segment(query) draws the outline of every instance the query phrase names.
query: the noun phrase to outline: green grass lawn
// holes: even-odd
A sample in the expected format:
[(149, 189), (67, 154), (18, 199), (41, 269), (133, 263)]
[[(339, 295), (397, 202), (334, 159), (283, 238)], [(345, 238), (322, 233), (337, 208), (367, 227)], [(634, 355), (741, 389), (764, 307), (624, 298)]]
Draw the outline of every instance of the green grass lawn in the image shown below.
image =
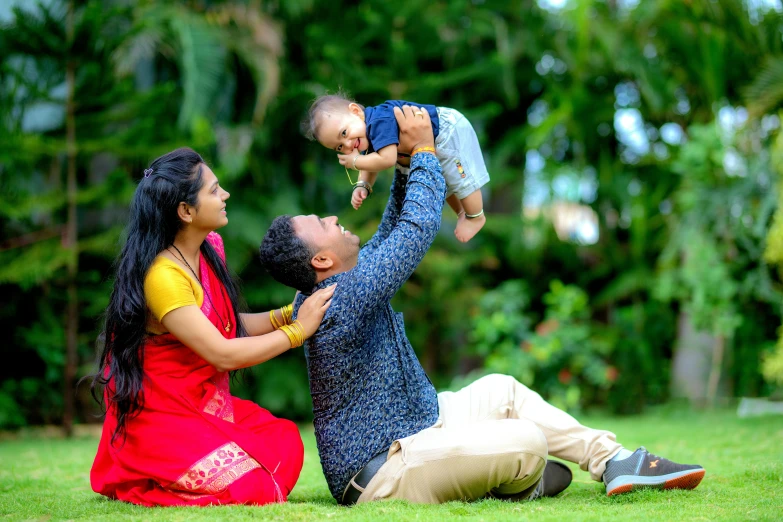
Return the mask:
[(558, 497), (520, 503), (487, 500), (471, 503), (453, 502), (437, 506), (415, 505), (400, 501), (379, 502), (346, 508), (337, 505), (331, 497), (320, 469), (312, 428), (308, 426), (302, 428), (306, 451), (302, 475), (287, 504), (260, 507), (234, 506), (199, 508), (144, 508), (106, 499), (92, 492), (89, 483), (89, 471), (97, 444), (96, 436), (83, 436), (70, 440), (47, 438), (33, 431), (0, 441), (0, 520), (120, 520), (208, 521), (264, 519), (273, 520), (398, 521), (485, 520), (570, 520), (672, 520), (783, 520), (783, 416), (738, 419), (733, 411), (698, 413), (661, 409), (649, 415), (623, 418), (590, 416), (582, 419), (585, 424), (612, 430), (629, 449), (643, 444), (652, 452), (685, 463), (700, 463), (708, 471), (700, 486), (692, 491), (665, 491), (649, 490), (607, 498), (603, 487), (573, 465), (574, 483)]

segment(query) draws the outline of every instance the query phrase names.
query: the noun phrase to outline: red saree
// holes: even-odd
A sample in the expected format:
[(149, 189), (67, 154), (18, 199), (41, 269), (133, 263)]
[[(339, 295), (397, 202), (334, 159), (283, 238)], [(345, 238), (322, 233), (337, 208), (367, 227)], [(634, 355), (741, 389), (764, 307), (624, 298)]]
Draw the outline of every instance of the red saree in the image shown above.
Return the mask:
[[(303, 445), (296, 425), (288, 420), (278, 419), (256, 404), (230, 396), (228, 374), (217, 370), (170, 334), (150, 336), (144, 346), (144, 407), (141, 413), (126, 423), (127, 438), (110, 441), (117, 422), (113, 407), (108, 408), (99, 445), (90, 476), (92, 490), (108, 497), (148, 506), (231, 504), (262, 504), (285, 501), (298, 478), (303, 464)], [(231, 307), (217, 277), (201, 256), (200, 270), (205, 296), (201, 310), (227, 339), (237, 335), (235, 325), (226, 334), (212, 305), (224, 316)], [(206, 237), (224, 259), (222, 240), (215, 232)]]

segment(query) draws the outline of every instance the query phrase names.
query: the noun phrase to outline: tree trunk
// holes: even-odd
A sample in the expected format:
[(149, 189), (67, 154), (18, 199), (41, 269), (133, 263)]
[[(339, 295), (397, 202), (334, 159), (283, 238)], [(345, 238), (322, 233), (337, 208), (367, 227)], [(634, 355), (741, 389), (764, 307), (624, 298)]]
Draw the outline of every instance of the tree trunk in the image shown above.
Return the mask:
[(715, 337), (706, 333), (695, 329), (690, 318), (685, 312), (681, 312), (678, 319), (678, 332), (672, 360), (671, 387), (671, 393), (673, 398), (686, 398), (693, 407), (703, 407), (707, 401), (707, 392), (711, 362), (711, 357), (715, 343)]
[(726, 341), (724, 336), (717, 336), (713, 347), (712, 362), (707, 387), (707, 400), (710, 405), (715, 405), (717, 397), (718, 389), (723, 363)]
[(72, 56), (74, 32), (74, 5), (72, 0), (68, 5), (66, 28), (69, 54), (66, 66), (66, 82), (67, 88), (66, 111), (67, 180), (66, 190), (67, 200), (67, 221), (65, 237), (65, 247), (69, 252), (69, 259), (67, 267), (67, 291), (66, 336), (66, 357), (64, 375), (64, 401), (63, 428), (67, 438), (73, 435), (74, 405), (75, 398), (74, 385), (77, 362), (77, 349), (79, 320), (77, 279), (78, 265), (77, 191), (76, 168), (76, 142), (74, 96), (75, 84), (75, 64)]
[(685, 312), (681, 312), (678, 321), (678, 332), (672, 360), (671, 387), (671, 393), (673, 398), (686, 398), (692, 406), (701, 408), (716, 405), (719, 396), (726, 396), (726, 383), (721, 383), (721, 376), (724, 363), (727, 338), (723, 336), (713, 335), (708, 332), (695, 329), (690, 318)]

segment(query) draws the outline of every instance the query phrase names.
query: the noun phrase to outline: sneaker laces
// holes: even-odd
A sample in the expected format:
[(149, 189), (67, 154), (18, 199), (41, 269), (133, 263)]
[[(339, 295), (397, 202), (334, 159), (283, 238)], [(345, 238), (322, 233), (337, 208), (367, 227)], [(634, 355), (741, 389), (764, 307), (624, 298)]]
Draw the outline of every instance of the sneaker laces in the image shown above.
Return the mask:
[(530, 494), (527, 500), (534, 500), (539, 498), (543, 495), (544, 487), (544, 481), (543, 474), (542, 476), (533, 492)]
[(647, 451), (645, 447), (645, 451), (651, 460), (662, 460), (667, 461), (669, 460), (664, 458)]

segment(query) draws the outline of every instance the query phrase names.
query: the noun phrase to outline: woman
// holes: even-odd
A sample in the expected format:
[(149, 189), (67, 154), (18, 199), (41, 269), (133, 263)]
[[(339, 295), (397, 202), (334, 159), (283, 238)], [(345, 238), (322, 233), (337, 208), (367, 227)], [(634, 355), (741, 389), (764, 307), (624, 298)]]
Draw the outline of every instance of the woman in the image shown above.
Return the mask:
[(198, 153), (183, 147), (154, 160), (137, 187), (131, 207), (126, 242), (117, 261), (114, 286), (106, 313), (105, 344), (92, 388), (102, 384), (107, 416), (90, 478), (93, 490), (106, 496), (143, 505), (197, 505), (243, 503), (260, 504), (285, 501), (298, 478), (303, 463), (303, 446), (295, 423), (277, 418), (252, 402), (232, 397), (229, 391), (229, 371), (258, 364), (299, 345), (316, 330), (330, 304), (334, 287), (314, 293), (299, 311), (297, 321), (291, 322), (290, 307), (262, 314), (237, 313), (238, 291), (226, 266), (222, 240), (215, 230), (227, 224), (226, 201), (230, 197)]

